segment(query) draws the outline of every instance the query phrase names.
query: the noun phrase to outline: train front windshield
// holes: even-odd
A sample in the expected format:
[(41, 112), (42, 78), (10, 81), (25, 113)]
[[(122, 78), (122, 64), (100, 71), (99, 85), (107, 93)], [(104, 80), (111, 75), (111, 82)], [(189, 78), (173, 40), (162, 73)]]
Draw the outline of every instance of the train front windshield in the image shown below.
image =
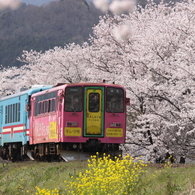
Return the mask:
[[(124, 91), (122, 88), (108, 87), (106, 89), (106, 112), (113, 113), (123, 113), (124, 111)], [(66, 88), (65, 97), (65, 111), (68, 112), (81, 112), (83, 108), (82, 87), (80, 86), (76, 87), (70, 87)], [(93, 101), (96, 96), (97, 100), (98, 100), (101, 98), (99, 93), (93, 92), (89, 94), (89, 112), (99, 112), (100, 110), (100, 106), (98, 103), (96, 107)]]
[(108, 87), (106, 91), (106, 110), (107, 112), (118, 113), (123, 113), (124, 111), (124, 90), (120, 88), (118, 88)]
[(81, 112), (82, 110), (82, 87), (78, 86), (80, 87), (69, 87), (67, 88), (65, 94), (66, 92), (65, 97), (65, 111), (68, 112)]

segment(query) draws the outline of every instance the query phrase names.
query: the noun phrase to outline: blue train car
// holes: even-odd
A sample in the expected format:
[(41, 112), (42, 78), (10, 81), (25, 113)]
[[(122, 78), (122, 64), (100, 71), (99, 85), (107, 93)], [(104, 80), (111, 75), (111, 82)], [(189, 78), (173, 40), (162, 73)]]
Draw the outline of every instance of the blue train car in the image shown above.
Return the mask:
[(1, 156), (6, 159), (12, 160), (13, 159), (19, 159), (27, 154), (27, 147), (26, 147), (29, 141), (29, 123), (28, 108), (31, 95), (37, 92), (45, 90), (50, 88), (53, 86), (45, 85), (38, 85), (36, 86), (32, 86), (32, 88), (18, 93), (1, 98), (0, 99), (0, 148), (1, 148), (0, 152), (0, 156)]

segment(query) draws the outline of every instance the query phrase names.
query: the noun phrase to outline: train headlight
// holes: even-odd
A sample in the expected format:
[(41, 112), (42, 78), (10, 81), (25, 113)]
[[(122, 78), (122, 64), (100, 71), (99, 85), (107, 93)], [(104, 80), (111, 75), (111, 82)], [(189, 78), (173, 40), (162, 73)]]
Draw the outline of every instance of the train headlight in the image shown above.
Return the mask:
[(115, 122), (111, 123), (110, 122), (110, 127), (121, 127), (121, 123)]
[(78, 122), (66, 122), (66, 126), (69, 127), (74, 127), (78, 126)]

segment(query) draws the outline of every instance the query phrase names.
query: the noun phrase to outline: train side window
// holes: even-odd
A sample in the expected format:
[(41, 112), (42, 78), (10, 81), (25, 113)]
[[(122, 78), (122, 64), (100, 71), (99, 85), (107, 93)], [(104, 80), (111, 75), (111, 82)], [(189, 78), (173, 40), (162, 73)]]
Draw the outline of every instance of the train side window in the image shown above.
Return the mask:
[(17, 122), (21, 121), (20, 120), (20, 103), (15, 103), (17, 104), (12, 104), (5, 106), (5, 124)]
[(7, 106), (9, 107), (9, 123), (11, 123), (12, 119), (11, 121), (12, 112), (11, 107), (12, 109), (11, 105)]
[(6, 108), (7, 111), (6, 124), (10, 123), (10, 105), (7, 105)]
[(109, 112), (120, 113), (124, 112), (124, 90), (121, 88), (108, 87), (106, 91), (106, 111)]
[(44, 101), (43, 104), (43, 113), (44, 113), (48, 112), (46, 110), (46, 102), (48, 101)]
[(44, 112), (44, 102), (41, 102), (41, 114), (45, 113)]
[(51, 102), (51, 100), (48, 100), (48, 112), (50, 112)]
[(20, 103), (17, 103), (17, 122), (21, 121), (20, 120)]
[(13, 120), (13, 121), (17, 121), (16, 118), (16, 114), (15, 105), (17, 104), (13, 104), (13, 118), (12, 116)]
[(37, 116), (37, 115), (46, 113), (56, 111), (56, 99), (50, 99), (52, 100), (41, 101), (43, 102), (38, 102), (38, 104), (36, 106), (35, 112), (35, 116)]
[(9, 117), (9, 121), (8, 119), (9, 123), (11, 123), (11, 105), (8, 106), (9, 110), (9, 114), (8, 112)]
[(49, 101), (46, 101), (45, 104), (45, 112), (48, 113), (49, 111)]
[(38, 114), (41, 114), (41, 102), (39, 102), (38, 105)]
[(45, 113), (44, 109), (45, 103), (43, 100), (42, 105), (42, 114)]
[(52, 102), (51, 111), (55, 111), (55, 100), (53, 99), (50, 101)]
[(11, 118), (11, 122), (15, 121), (14, 120), (13, 115), (14, 114), (13, 111), (13, 103), (11, 106), (11, 113), (10, 111)]
[(40, 114), (45, 113), (56, 111), (56, 100), (57, 92), (55, 91), (56, 92), (52, 92), (47, 94), (41, 95), (36, 97), (35, 104), (35, 108), (34, 115), (36, 116)]
[(51, 112), (56, 111), (56, 99), (52, 99), (48, 101), (48, 112)]
[(5, 111), (5, 124), (9, 123), (8, 122), (8, 106), (6, 106)]

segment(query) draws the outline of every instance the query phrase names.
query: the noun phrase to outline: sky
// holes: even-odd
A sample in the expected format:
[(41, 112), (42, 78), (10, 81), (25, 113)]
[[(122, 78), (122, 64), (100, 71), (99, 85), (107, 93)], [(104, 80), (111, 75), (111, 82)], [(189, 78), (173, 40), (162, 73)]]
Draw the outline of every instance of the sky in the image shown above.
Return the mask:
[[(49, 3), (51, 1), (59, 1), (57, 0), (21, 0), (21, 2), (23, 2), (27, 4), (27, 5), (30, 4), (41, 6), (41, 5)], [(87, 0), (89, 2), (93, 0)]]
[(21, 2), (23, 2), (27, 4), (27, 5), (30, 4), (36, 5), (40, 6), (47, 3), (51, 1), (52, 0), (21, 0)]

